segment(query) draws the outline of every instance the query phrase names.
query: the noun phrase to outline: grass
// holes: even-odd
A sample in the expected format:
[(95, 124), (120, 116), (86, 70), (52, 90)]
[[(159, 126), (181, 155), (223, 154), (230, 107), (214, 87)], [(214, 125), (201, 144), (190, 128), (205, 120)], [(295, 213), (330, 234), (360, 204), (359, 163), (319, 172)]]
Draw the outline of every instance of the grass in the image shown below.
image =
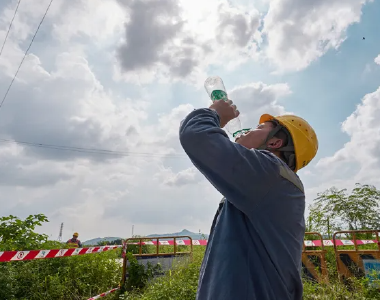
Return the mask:
[(69, 257), (47, 259), (43, 260), (21, 261), (0, 263), (0, 299), (11, 300), (84, 300), (118, 286), (121, 278), (121, 267), (116, 258), (120, 257), (120, 249), (101, 253)]
[[(121, 278), (121, 268), (116, 258), (120, 257), (120, 249), (97, 254), (90, 254), (81, 256), (33, 261), (24, 261), (8, 263), (0, 263), (0, 299), (14, 300), (19, 299), (38, 300), (59, 299), (72, 300), (85, 300), (90, 297), (118, 286)], [(139, 291), (127, 292), (120, 296), (115, 293), (103, 299), (146, 300), (195, 300), (199, 273), (205, 250), (205, 246), (194, 246), (193, 258), (192, 262), (180, 262), (163, 276), (149, 282), (145, 288)], [(337, 279), (334, 251), (332, 247), (327, 247), (327, 266), (330, 278), (329, 284), (316, 284), (304, 279), (304, 300), (380, 300), (380, 290), (370, 289), (365, 279), (358, 279), (352, 280), (350, 290)], [(174, 251), (174, 246), (159, 246), (159, 253), (170, 253)], [(143, 253), (156, 253), (156, 246), (144, 246)], [(178, 246), (176, 251), (181, 252), (190, 251), (190, 246)], [(138, 246), (134, 245), (127, 249), (138, 254)], [(364, 245), (366, 249), (374, 248), (374, 245)]]
[[(178, 263), (178, 264), (172, 271), (168, 271), (166, 275), (151, 282), (143, 292), (143, 293), (138, 292), (126, 293), (122, 299), (127, 300), (172, 300), (176, 299), (187, 300), (195, 299), (196, 295), (199, 272), (202, 260), (204, 255), (205, 247), (198, 246), (194, 247), (193, 260), (192, 262), (185, 264)], [(170, 252), (169, 247), (164, 250)], [(181, 251), (185, 251), (182, 248)]]
[[(180, 264), (175, 268), (162, 277), (154, 280), (142, 291), (128, 292), (122, 295), (120, 299), (129, 300), (194, 300), (196, 296), (196, 292), (198, 283), (198, 277), (201, 264), (204, 255), (205, 247), (201, 246), (194, 246), (193, 261), (186, 265)], [(327, 248), (328, 251), (327, 260), (330, 276), (329, 284), (316, 284), (304, 279), (304, 300), (380, 300), (380, 290), (372, 289), (368, 286), (367, 279), (355, 279), (351, 281), (351, 286), (350, 290), (337, 279), (336, 272), (335, 261), (332, 248)], [(170, 251), (167, 247), (165, 251)], [(153, 252), (153, 249), (147, 248)]]

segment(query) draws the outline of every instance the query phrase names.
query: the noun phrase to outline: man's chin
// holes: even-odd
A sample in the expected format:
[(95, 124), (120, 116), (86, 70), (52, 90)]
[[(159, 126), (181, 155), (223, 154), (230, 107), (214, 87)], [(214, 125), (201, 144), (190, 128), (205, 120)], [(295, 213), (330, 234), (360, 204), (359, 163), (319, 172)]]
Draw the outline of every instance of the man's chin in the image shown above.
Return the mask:
[(235, 140), (235, 144), (236, 143), (247, 148), (250, 148), (248, 147), (247, 146), (245, 142), (244, 144), (244, 139), (238, 138)]
[(247, 143), (247, 141), (241, 138), (237, 138), (235, 141), (235, 143), (236, 143), (246, 148), (251, 149), (256, 149), (260, 147), (258, 146), (252, 146), (251, 143)]

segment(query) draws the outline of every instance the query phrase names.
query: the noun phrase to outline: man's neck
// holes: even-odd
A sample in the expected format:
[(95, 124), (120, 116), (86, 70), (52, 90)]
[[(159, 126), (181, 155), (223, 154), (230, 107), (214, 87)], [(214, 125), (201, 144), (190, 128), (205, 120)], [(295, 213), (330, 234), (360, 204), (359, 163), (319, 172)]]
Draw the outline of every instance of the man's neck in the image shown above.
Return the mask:
[(266, 149), (269, 151), (273, 154), (279, 158), (283, 160), (283, 157), (281, 152), (279, 151), (274, 150), (270, 149)]
[(269, 150), (269, 151), (279, 158), (284, 162), (287, 164), (286, 160), (285, 160), (282, 152), (280, 151), (273, 150)]

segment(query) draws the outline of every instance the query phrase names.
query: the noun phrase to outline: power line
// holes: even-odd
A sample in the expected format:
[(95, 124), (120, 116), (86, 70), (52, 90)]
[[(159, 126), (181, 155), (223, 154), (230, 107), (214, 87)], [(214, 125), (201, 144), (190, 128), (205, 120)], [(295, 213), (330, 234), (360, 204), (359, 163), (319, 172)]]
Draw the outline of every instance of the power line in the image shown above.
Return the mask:
[(3, 43), (2, 46), (1, 50), (0, 51), (0, 57), (2, 53), (8, 37), (10, 31), (14, 20), (18, 10), (20, 2), (22, 1), (20, 0), (19, 0), (16, 7), (13, 17), (11, 21), (7, 32)]
[(12, 86), (14, 81), (17, 76), (20, 69), (28, 53), (40, 28), (49, 10), (51, 5), (54, 0), (51, 0), (43, 16), (29, 45), (26, 51), (25, 52), (23, 57), (13, 78), (9, 86), (8, 87), (6, 92), (4, 96), (0, 105), (0, 110), (2, 106)]
[(121, 151), (117, 151), (104, 149), (94, 148), (88, 148), (67, 146), (48, 144), (39, 143), (22, 141), (13, 140), (0, 138), (0, 142), (11, 143), (40, 148), (45, 148), (54, 150), (67, 151), (95, 154), (111, 155), (120, 156), (129, 156), (146, 157), (169, 158), (186, 158), (186, 155), (174, 154), (170, 154), (148, 153), (141, 152)]

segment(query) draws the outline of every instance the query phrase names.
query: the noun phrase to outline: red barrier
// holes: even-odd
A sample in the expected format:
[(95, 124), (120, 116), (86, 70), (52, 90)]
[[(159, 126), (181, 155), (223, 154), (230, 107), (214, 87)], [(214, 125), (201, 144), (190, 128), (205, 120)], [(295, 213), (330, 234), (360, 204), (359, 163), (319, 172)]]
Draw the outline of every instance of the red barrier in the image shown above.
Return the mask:
[(98, 253), (115, 249), (121, 247), (121, 245), (117, 245), (113, 246), (103, 246), (83, 248), (60, 249), (44, 250), (19, 251), (10, 251), (0, 252), (0, 262), (17, 261), (40, 259), (54, 258), (81, 255), (94, 253)]
[(99, 298), (107, 296), (109, 294), (113, 293), (121, 288), (119, 287), (117, 288), (115, 288), (111, 290), (96, 296), (90, 298), (87, 300), (92, 300), (99, 299)]

